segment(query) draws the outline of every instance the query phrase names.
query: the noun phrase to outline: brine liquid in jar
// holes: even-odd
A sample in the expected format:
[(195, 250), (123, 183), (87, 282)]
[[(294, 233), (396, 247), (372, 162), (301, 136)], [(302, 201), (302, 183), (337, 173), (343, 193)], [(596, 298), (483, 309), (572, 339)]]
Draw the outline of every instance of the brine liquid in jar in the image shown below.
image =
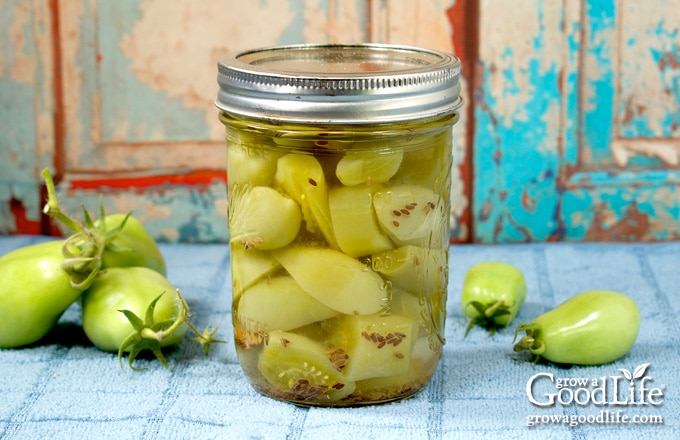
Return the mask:
[[(421, 108), (405, 110), (384, 120), (378, 116), (387, 104), (361, 96), (372, 90), (370, 84), (359, 94), (355, 87), (348, 97), (332, 86), (338, 97), (311, 90), (320, 69), (328, 69), (325, 84), (351, 73), (351, 81), (376, 70), (365, 65), (370, 60), (383, 63), (382, 77), (395, 69), (402, 77), (439, 53), (424, 52), (425, 61), (412, 61), (418, 51), (378, 46), (299, 46), (250, 52), (224, 63), (220, 97), (217, 102), (226, 131), (230, 245), (232, 277), (232, 315), (236, 349), (242, 369), (254, 388), (266, 396), (303, 405), (343, 406), (381, 403), (410, 397), (428, 385), (442, 355), (448, 279), (451, 151), (452, 127), (458, 119), (458, 100), (453, 100), (446, 111), (426, 112)], [(270, 84), (279, 81), (301, 94), (300, 102)], [(295, 78), (282, 79), (261, 68), (268, 63), (288, 75), (295, 71)], [(248, 74), (227, 68), (238, 60), (254, 70)], [(296, 112), (279, 102), (288, 100), (303, 107)], [(309, 60), (320, 59), (331, 66), (319, 66)], [(390, 90), (391, 94), (404, 95), (407, 90)], [(359, 108), (334, 110), (339, 105)], [(444, 85), (452, 82), (440, 73)], [(360, 118), (362, 107), (370, 117)], [(258, 74), (271, 76), (258, 81)]]

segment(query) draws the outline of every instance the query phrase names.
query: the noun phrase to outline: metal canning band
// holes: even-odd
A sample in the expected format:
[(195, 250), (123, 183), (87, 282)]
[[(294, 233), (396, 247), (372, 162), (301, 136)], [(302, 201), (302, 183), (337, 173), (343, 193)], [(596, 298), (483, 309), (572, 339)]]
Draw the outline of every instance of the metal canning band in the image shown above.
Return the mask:
[(434, 117), (455, 111), (463, 104), (460, 95), (460, 60), (451, 54), (411, 47), (371, 44), (358, 45), (303, 45), (266, 48), (229, 54), (220, 59), (218, 66), (218, 83), (220, 87), (215, 105), (222, 110), (245, 116), (290, 122), (336, 124), (355, 124), (405, 121)]

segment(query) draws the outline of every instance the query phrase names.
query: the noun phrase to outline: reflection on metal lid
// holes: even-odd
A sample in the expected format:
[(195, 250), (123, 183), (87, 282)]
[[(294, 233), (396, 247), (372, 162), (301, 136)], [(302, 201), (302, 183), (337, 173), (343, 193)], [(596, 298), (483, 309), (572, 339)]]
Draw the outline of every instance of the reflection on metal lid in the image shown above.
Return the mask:
[(229, 54), (220, 59), (218, 66), (218, 81), (220, 88), (215, 104), (222, 110), (242, 115), (275, 120), (324, 123), (369, 123), (410, 120), (437, 116), (454, 111), (461, 105), (460, 92), (460, 60), (451, 54), (411, 47), (371, 44), (356, 45), (305, 45), (272, 47)]

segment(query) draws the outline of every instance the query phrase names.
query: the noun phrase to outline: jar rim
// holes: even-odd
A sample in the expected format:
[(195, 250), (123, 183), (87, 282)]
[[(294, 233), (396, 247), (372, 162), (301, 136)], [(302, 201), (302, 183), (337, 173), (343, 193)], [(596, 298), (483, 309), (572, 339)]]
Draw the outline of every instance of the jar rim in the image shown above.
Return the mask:
[(301, 45), (274, 46), (229, 53), (218, 60), (218, 76), (219, 92), (214, 104), (221, 110), (252, 117), (292, 122), (333, 124), (350, 123), (370, 123), (411, 120), (432, 117), (456, 111), (462, 104), (460, 93), (460, 60), (452, 54), (417, 47), (380, 44), (305, 44)]

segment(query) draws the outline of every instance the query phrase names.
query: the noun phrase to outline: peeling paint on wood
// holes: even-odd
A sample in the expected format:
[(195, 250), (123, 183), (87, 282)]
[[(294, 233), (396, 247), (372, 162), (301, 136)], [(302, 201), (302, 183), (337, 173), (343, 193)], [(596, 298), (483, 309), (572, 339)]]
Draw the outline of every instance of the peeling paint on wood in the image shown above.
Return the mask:
[[(0, 162), (0, 233), (41, 229), (39, 169), (51, 165), (63, 179), (58, 190), (70, 209), (77, 212), (81, 203), (96, 207), (97, 193), (104, 192), (109, 210), (133, 210), (149, 224), (154, 236), (167, 241), (225, 241), (226, 200), (224, 135), (213, 106), (217, 57), (226, 51), (273, 44), (371, 41), (415, 45), (450, 51), (465, 50), (465, 26), (479, 28), (478, 56), (468, 73), (474, 89), (464, 79), (463, 94), (473, 113), (464, 113), (455, 130), (452, 205), (453, 237), (480, 242), (514, 242), (564, 240), (680, 240), (680, 10), (676, 0), (582, 0), (562, 2), (524, 0), (511, 3), (500, 0), (336, 0), (243, 2), (232, 0), (148, 0), (112, 1), (0, 0), (0, 28), (4, 48), (0, 54), (0, 146), (5, 160)], [(478, 12), (479, 22), (467, 23), (460, 15), (470, 8)], [(59, 35), (52, 35), (54, 20), (59, 24)]]
[[(192, 0), (140, 0), (125, 2), (88, 0), (81, 2), (61, 2), (58, 13), (61, 21), (64, 102), (65, 159), (64, 180), (58, 188), (62, 198), (73, 205), (102, 191), (111, 199), (108, 203), (115, 209), (134, 208), (157, 239), (175, 241), (226, 241), (226, 159), (223, 130), (212, 102), (217, 92), (216, 65), (218, 57), (230, 51), (269, 45), (311, 42), (364, 41), (366, 37), (364, 1), (342, 2), (335, 0), (264, 2), (208, 1), (197, 3)], [(145, 186), (146, 177), (181, 176), (194, 173), (216, 177), (188, 185), (166, 184), (158, 186)], [(107, 189), (106, 185), (92, 190), (75, 189), (80, 181), (104, 181), (107, 176), (118, 181), (138, 179), (136, 187)]]
[(556, 3), (533, 1), (518, 2), (519, 13), (501, 17), (492, 13), (501, 7), (498, 0), (485, 0), (480, 3), (482, 28), (480, 48), (483, 76), (476, 94), (476, 131), (474, 149), (475, 179), (474, 184), (475, 240), (485, 242), (512, 242), (566, 240), (612, 241), (665, 240), (680, 238), (680, 208), (678, 170), (680, 99), (680, 70), (665, 60), (680, 47), (679, 10), (675, 1), (657, 0), (646, 2), (602, 0)]
[[(93, 214), (98, 212), (100, 194), (102, 196), (107, 213), (119, 212), (126, 213), (130, 212), (142, 222), (155, 239), (166, 242), (226, 242), (228, 238), (226, 223), (226, 215), (227, 207), (225, 182), (217, 180), (211, 183), (188, 186), (149, 186), (142, 188), (132, 188), (128, 191), (113, 190), (102, 187), (94, 189), (78, 189), (76, 184), (67, 180), (62, 183), (58, 195), (65, 211), (82, 220), (80, 204), (84, 206)], [(69, 232), (62, 228), (63, 233)]]
[(52, 53), (48, 0), (1, 0), (0, 5), (0, 40), (3, 46), (0, 52), (0, 150), (2, 159), (0, 163), (0, 234), (12, 233), (24, 231), (39, 232), (41, 215), (39, 172), (41, 168), (52, 163), (54, 147)]

